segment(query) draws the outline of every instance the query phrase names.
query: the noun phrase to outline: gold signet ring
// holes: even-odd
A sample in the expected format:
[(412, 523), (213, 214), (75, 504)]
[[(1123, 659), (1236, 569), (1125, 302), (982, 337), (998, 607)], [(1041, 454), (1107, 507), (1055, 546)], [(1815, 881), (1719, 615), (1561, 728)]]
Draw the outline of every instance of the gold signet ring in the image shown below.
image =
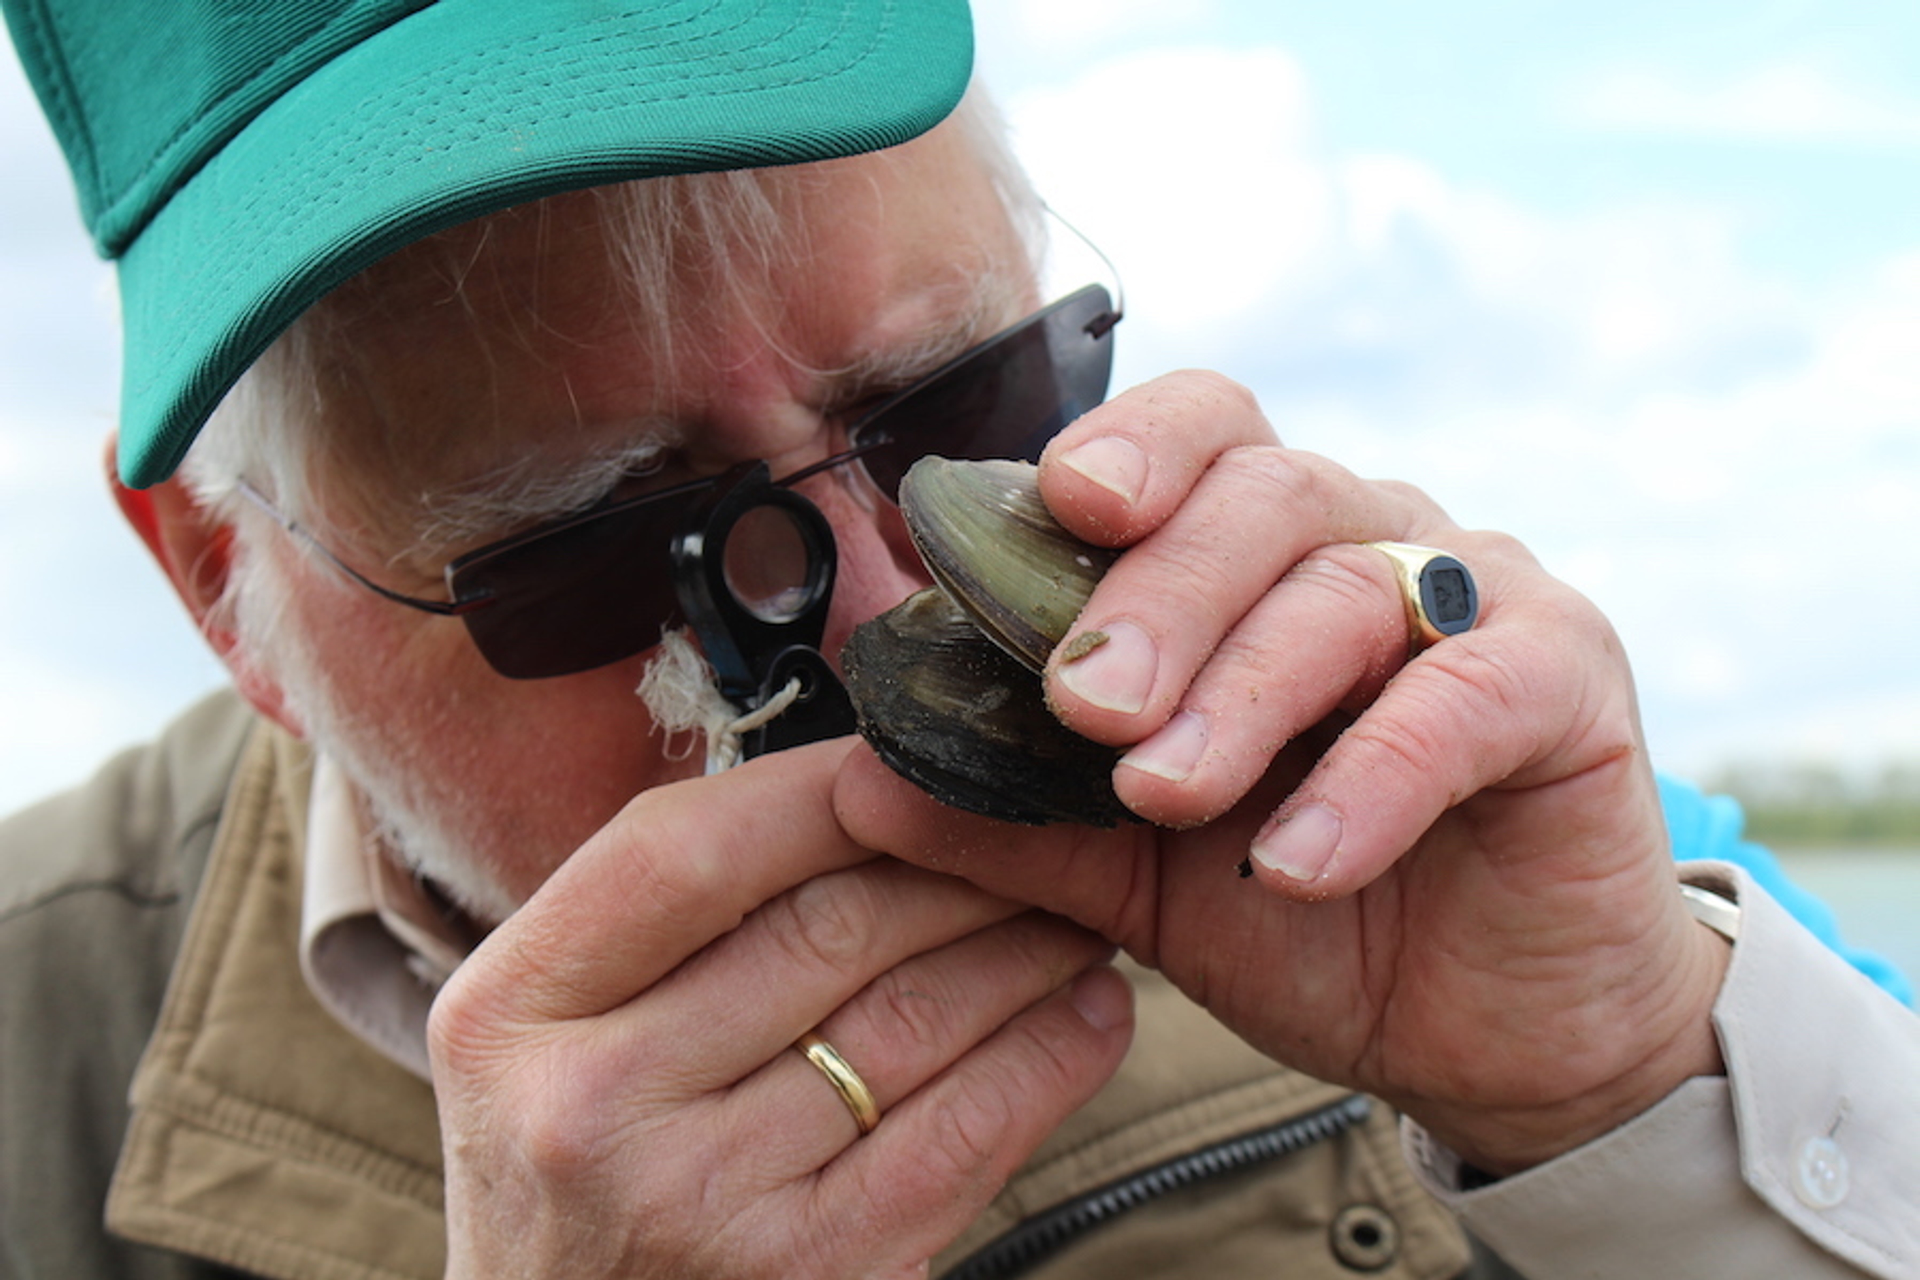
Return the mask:
[(1385, 555), (1392, 565), (1405, 603), (1411, 651), (1417, 652), (1441, 639), (1467, 631), (1476, 623), (1479, 607), (1477, 588), (1472, 574), (1460, 560), (1450, 554), (1433, 548), (1395, 542), (1380, 541), (1363, 544)]

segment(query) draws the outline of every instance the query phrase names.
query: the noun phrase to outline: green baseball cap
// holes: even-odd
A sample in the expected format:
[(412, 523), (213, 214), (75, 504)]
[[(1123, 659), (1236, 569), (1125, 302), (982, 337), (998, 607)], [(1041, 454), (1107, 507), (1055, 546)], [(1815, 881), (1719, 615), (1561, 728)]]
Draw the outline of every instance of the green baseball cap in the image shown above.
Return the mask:
[(75, 174), (83, 215), (102, 255), (117, 258), (125, 340), (118, 467), (129, 486), (149, 486), (170, 476), (213, 408), (249, 364), (316, 298), (375, 260), (419, 237), (497, 209), (570, 189), (636, 177), (806, 162), (880, 149), (924, 133), (955, 107), (971, 74), (972, 33), (964, 0), (116, 0), (1, 0), (19, 53)]

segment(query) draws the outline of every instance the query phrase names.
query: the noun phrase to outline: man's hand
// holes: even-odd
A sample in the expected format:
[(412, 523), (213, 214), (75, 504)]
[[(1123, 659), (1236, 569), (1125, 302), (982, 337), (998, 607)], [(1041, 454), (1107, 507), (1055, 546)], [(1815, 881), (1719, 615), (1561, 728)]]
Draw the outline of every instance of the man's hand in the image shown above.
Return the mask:
[[(1116, 1069), (1132, 1031), (1126, 982), (1105, 965), (1112, 947), (1082, 928), (862, 849), (839, 828), (828, 799), (849, 742), (779, 753), (721, 776), (649, 790), (575, 855), (464, 964), (435, 1005), (430, 1036), (448, 1160), (450, 1276), (911, 1276), (971, 1222), (1027, 1154)], [(882, 1119), (867, 1137), (823, 1074), (790, 1045), (814, 1029), (845, 1057), (875, 1093)]]
[[(1720, 1069), (1707, 1014), (1727, 960), (1725, 944), (1693, 923), (1678, 898), (1626, 661), (1606, 620), (1508, 538), (1460, 529), (1417, 490), (1362, 480), (1320, 457), (1280, 448), (1246, 392), (1212, 375), (1182, 373), (1122, 395), (1064, 432), (1042, 459), (1041, 489), (1056, 516), (1088, 540), (1129, 548), (1084, 611), (1047, 673), (1050, 700), (1071, 728), (1129, 750), (1114, 775), (1119, 796), (1157, 828), (1014, 830), (940, 809), (861, 752), (841, 775), (837, 801), (843, 822), (859, 841), (1080, 921), (1158, 968), (1255, 1045), (1291, 1066), (1386, 1097), (1482, 1167), (1504, 1172), (1542, 1161), (1637, 1115), (1687, 1077)], [(1402, 595), (1377, 539), (1429, 545), (1457, 555), (1476, 574), (1482, 609), (1477, 627), (1412, 655)]]

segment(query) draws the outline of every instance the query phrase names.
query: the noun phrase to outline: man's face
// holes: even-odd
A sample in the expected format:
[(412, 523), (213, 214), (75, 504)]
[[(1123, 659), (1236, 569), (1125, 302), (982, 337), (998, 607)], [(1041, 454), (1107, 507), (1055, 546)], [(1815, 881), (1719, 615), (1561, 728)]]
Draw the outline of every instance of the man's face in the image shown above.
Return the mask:
[[(838, 450), (847, 414), (892, 385), (866, 385), (858, 371), (893, 365), (901, 351), (953, 354), (1029, 307), (1021, 246), (984, 174), (952, 129), (884, 154), (811, 167), (778, 212), (804, 230), (797, 262), (721, 294), (698, 267), (673, 275), (672, 355), (663, 356), (610, 284), (598, 198), (559, 196), (385, 261), (327, 300), (343, 338), (323, 367), (320, 432), (344, 449), (315, 468), (312, 522), (329, 545), (388, 586), (433, 597), (446, 559), (517, 530), (493, 528), (453, 544), (416, 548), (405, 528), (435, 498), (579, 472), (582, 461), (656, 436), (668, 441), (659, 473), (669, 483), (760, 457), (779, 477)], [(357, 587), (283, 537), (263, 544), (290, 584), (288, 627), (304, 640), (305, 662), (263, 661), (306, 708), (312, 737), (348, 770), (380, 818), (401, 830), (408, 856), (485, 916), (524, 900), (571, 851), (640, 790), (699, 772), (699, 753), (656, 732), (634, 691), (648, 655), (568, 677), (512, 682), (486, 666), (460, 622), (401, 608)], [(834, 654), (852, 627), (924, 582), (897, 515), (856, 468), (840, 468), (802, 484), (834, 527), (841, 564), (823, 648)], [(1016, 283), (982, 315), (979, 281), (991, 275)]]

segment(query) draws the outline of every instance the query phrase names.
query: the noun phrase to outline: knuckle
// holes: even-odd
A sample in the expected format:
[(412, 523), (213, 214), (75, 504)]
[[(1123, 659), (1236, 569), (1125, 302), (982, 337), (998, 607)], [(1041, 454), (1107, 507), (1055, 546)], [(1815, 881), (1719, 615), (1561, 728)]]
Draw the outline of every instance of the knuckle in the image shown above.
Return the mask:
[[(1483, 725), (1495, 723), (1540, 703), (1541, 695), (1536, 689), (1544, 664), (1530, 661), (1524, 653), (1501, 653), (1496, 647), (1460, 645), (1431, 663), (1431, 672), (1445, 694), (1455, 694), (1448, 701), (1460, 702), (1457, 691), (1464, 691), (1467, 705), (1480, 707)], [(1446, 717), (1434, 716), (1437, 723)]]
[(1502, 532), (1486, 530), (1475, 530), (1457, 535), (1457, 544), (1442, 548), (1460, 556), (1485, 587), (1501, 581), (1543, 586), (1551, 593), (1572, 595), (1576, 593), (1547, 574), (1527, 545), (1515, 536)]
[(613, 1094), (591, 1082), (595, 1073), (564, 1069), (549, 1050), (499, 1056), (501, 1068), (482, 1080), (445, 1080), (440, 1085), (442, 1119), (450, 1160), (466, 1167), (482, 1167), (489, 1178), (512, 1181), (527, 1186), (577, 1187), (592, 1181), (600, 1171), (620, 1160), (630, 1137)]
[(917, 1061), (926, 1050), (936, 1050), (945, 1042), (956, 995), (950, 979), (925, 971), (909, 974), (898, 967), (878, 977), (868, 990), (875, 1005), (869, 1016), (881, 1024), (873, 1040), (893, 1052)]
[(1486, 763), (1478, 758), (1484, 749), (1533, 717), (1530, 709), (1543, 704), (1530, 661), (1505, 646), (1451, 643), (1431, 649), (1392, 682), (1394, 693), (1392, 714), (1364, 714), (1343, 736), (1405, 776), (1430, 778), (1458, 786), (1460, 774), (1477, 772)]
[(1331, 600), (1342, 611), (1373, 613), (1380, 612), (1382, 598), (1390, 594), (1397, 614), (1398, 592), (1385, 559), (1375, 552), (1355, 544), (1338, 544), (1317, 550), (1298, 562), (1287, 575), (1295, 583)]
[(953, 1095), (940, 1113), (941, 1122), (926, 1150), (926, 1172), (939, 1182), (950, 1184), (980, 1177), (983, 1171), (993, 1167), (1004, 1151), (1007, 1136), (1016, 1126), (1017, 1116), (1010, 1092), (995, 1072), (957, 1080)]
[(1447, 523), (1442, 507), (1421, 486), (1398, 479), (1385, 479), (1370, 482), (1380, 491), (1400, 506), (1415, 514), (1421, 523)]
[(1518, 537), (1501, 531), (1477, 530), (1471, 535), (1475, 543), (1476, 554), (1483, 554), (1498, 562), (1510, 562), (1533, 567), (1537, 562), (1529, 549)]
[(1143, 594), (1184, 624), (1200, 619), (1219, 624), (1223, 604), (1237, 599), (1249, 568), (1246, 512), (1324, 507), (1327, 501), (1318, 494), (1323, 482), (1312, 468), (1300, 466), (1287, 451), (1269, 445), (1242, 445), (1225, 450), (1208, 466), (1207, 503), (1195, 508), (1197, 515), (1180, 526), (1177, 537), (1155, 545), (1153, 581)]
[[(1561, 706), (1553, 675), (1557, 665), (1549, 651), (1536, 661), (1529, 649), (1490, 645), (1455, 645), (1431, 656), (1419, 685), (1419, 714), (1407, 730), (1407, 736), (1418, 742), (1429, 768), (1439, 771), (1449, 758), (1459, 758), (1457, 768), (1482, 769), (1476, 750), (1505, 738), (1512, 748), (1537, 737), (1545, 730), (1540, 709)], [(1477, 748), (1463, 751), (1462, 742)]]
[(868, 881), (857, 874), (824, 876), (802, 883), (763, 908), (772, 937), (783, 951), (804, 967), (841, 972), (857, 967), (872, 945), (878, 913), (874, 892)]
[(565, 1185), (585, 1182), (612, 1159), (620, 1145), (595, 1108), (581, 1105), (569, 1090), (531, 1089), (518, 1090), (513, 1109), (501, 1114), (514, 1115), (520, 1159), (543, 1181)]
[(1123, 399), (1147, 404), (1176, 405), (1184, 403), (1200, 409), (1236, 412), (1259, 411), (1257, 399), (1245, 385), (1218, 371), (1200, 367), (1182, 367), (1159, 375), (1123, 393)]
[(1563, 665), (1582, 651), (1584, 641), (1590, 641), (1602, 651), (1616, 652), (1620, 647), (1611, 622), (1599, 608), (1578, 591), (1554, 581), (1528, 606), (1536, 616), (1532, 625), (1539, 638), (1534, 648), (1546, 650), (1536, 658), (1542, 664)]
[(486, 996), (478, 965), (471, 961), (457, 970), (430, 1006), (427, 1024), (427, 1041), (436, 1074), (448, 1079), (468, 1079), (488, 1073), (498, 1062), (502, 1037), (495, 1011)]
[(1122, 429), (1142, 442), (1162, 441), (1182, 444), (1206, 454), (1223, 444), (1252, 440), (1270, 444), (1278, 438), (1250, 388), (1212, 369), (1186, 368), (1166, 373), (1121, 393), (1113, 401), (1111, 422), (1128, 424)]
[[(726, 856), (690, 856), (690, 852), (714, 848), (711, 818), (704, 809), (690, 805), (651, 788), (629, 801), (606, 834), (623, 842), (628, 861), (621, 878), (635, 911), (662, 918), (677, 918), (682, 911), (726, 898), (732, 868)], [(680, 856), (662, 857), (664, 850), (681, 851)]]
[(1235, 499), (1285, 513), (1332, 513), (1340, 507), (1352, 477), (1332, 463), (1309, 453), (1270, 446), (1240, 446), (1223, 453), (1214, 466), (1233, 483)]
[(846, 1188), (831, 1197), (817, 1197), (808, 1205), (804, 1222), (788, 1236), (787, 1254), (770, 1260), (773, 1265), (766, 1271), (728, 1269), (711, 1274), (776, 1277), (787, 1280), (797, 1277), (926, 1277), (927, 1267), (889, 1256), (911, 1246), (902, 1239), (901, 1223), (946, 1210), (953, 1199), (954, 1187), (936, 1182), (919, 1160), (873, 1162), (859, 1169), (849, 1195)]
[(1435, 723), (1430, 717), (1396, 717), (1392, 721), (1364, 715), (1342, 735), (1342, 746), (1348, 753), (1364, 756), (1366, 765), (1376, 771), (1384, 764), (1393, 770), (1415, 777), (1437, 777), (1444, 752), (1444, 735), (1428, 728)]
[(1181, 376), (1187, 383), (1194, 398), (1214, 408), (1242, 414), (1261, 414), (1257, 399), (1251, 389), (1233, 378), (1214, 370), (1194, 368), (1181, 371)]
[(1142, 587), (1141, 599), (1149, 604), (1160, 620), (1156, 629), (1163, 634), (1217, 634), (1224, 631), (1238, 612), (1237, 576), (1241, 571), (1235, 559), (1222, 545), (1199, 543), (1177, 550)]

